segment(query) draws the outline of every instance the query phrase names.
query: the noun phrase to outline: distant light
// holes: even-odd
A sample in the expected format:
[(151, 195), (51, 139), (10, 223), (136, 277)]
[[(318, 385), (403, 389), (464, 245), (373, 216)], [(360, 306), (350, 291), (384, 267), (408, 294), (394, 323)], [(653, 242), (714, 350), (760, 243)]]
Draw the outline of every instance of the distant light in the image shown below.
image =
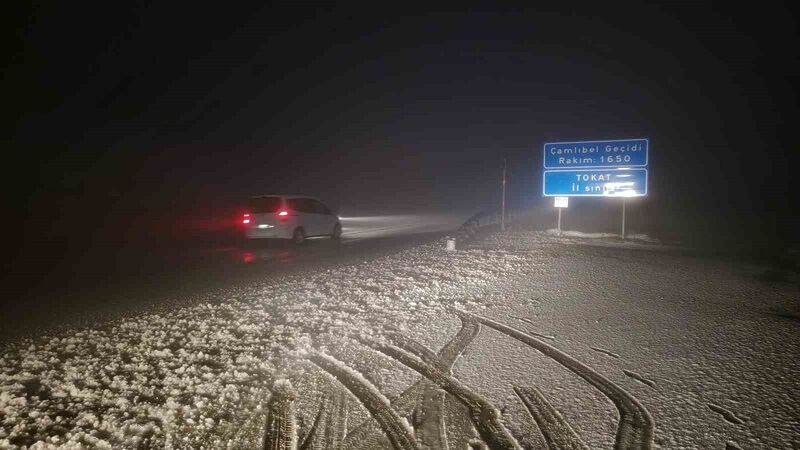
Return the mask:
[(245, 224), (249, 224), (250, 222), (250, 214), (248, 213), (244, 213), (242, 223)]
[(280, 216), (287, 216), (288, 214), (288, 212), (286, 211), (281, 211), (277, 214)]

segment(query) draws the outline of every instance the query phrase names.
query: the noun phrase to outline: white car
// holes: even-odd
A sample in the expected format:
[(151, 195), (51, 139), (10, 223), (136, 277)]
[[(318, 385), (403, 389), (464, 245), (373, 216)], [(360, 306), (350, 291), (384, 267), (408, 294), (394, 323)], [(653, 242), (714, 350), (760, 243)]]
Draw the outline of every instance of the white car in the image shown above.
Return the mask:
[(246, 237), (250, 239), (290, 239), (297, 244), (302, 244), (307, 237), (328, 236), (337, 240), (341, 237), (342, 227), (338, 217), (318, 199), (314, 197), (299, 195), (265, 195), (248, 198), (248, 210), (243, 214), (242, 223), (246, 231)]

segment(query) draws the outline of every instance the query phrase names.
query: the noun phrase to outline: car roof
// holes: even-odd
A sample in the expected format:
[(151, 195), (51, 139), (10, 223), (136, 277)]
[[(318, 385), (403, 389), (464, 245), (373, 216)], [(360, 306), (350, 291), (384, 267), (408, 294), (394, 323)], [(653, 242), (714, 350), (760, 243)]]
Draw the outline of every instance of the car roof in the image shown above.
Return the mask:
[(269, 194), (265, 195), (252, 196), (248, 198), (252, 199), (268, 197), (280, 197), (289, 199), (296, 198), (308, 198), (312, 199), (319, 200), (317, 197), (308, 195), (292, 194)]

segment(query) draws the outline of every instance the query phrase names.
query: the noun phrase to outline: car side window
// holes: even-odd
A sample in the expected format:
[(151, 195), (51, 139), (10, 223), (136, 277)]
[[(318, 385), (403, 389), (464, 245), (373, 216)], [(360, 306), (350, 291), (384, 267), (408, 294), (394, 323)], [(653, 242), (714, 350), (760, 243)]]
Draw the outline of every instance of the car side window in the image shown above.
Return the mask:
[(332, 214), (326, 206), (317, 200), (310, 198), (291, 198), (286, 201), (288, 209), (298, 212), (330, 215)]
[(309, 202), (312, 204), (313, 208), (312, 208), (314, 213), (326, 215), (331, 215), (330, 211), (325, 205), (318, 201), (313, 199), (309, 199)]
[(304, 198), (300, 199), (300, 203), (302, 206), (302, 212), (307, 213), (316, 213), (312, 199)]
[(308, 199), (300, 198), (291, 198), (287, 200), (287, 204), (288, 208), (296, 212), (307, 213), (312, 212), (309, 204)]

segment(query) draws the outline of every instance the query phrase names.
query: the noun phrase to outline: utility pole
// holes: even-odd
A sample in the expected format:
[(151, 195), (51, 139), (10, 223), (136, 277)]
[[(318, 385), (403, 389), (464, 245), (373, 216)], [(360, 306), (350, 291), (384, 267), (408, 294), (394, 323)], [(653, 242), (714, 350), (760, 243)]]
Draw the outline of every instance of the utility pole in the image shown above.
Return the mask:
[(506, 213), (505, 215), (506, 203), (506, 158), (504, 158), (503, 172), (502, 181), (502, 191), (501, 214), (501, 230), (505, 232), (505, 219)]

